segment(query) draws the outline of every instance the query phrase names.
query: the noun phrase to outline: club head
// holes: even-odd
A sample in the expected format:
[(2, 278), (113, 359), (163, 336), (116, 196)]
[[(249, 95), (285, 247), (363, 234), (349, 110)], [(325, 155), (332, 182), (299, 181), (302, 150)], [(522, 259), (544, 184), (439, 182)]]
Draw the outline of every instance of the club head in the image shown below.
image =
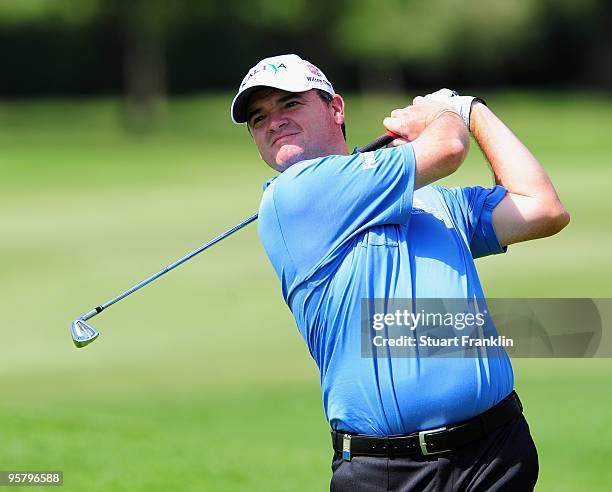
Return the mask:
[(95, 340), (99, 336), (99, 332), (92, 326), (88, 324), (81, 319), (77, 319), (72, 321), (71, 326), (71, 335), (74, 343), (77, 348), (81, 348), (84, 347)]

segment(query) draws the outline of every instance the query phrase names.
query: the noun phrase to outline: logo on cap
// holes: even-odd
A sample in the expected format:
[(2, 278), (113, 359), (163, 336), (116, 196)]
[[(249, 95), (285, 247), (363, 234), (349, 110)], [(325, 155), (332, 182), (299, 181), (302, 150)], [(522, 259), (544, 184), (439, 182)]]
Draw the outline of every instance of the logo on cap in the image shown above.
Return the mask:
[(264, 71), (273, 71), (273, 74), (276, 75), (278, 71), (282, 68), (286, 69), (287, 68), (285, 64), (281, 62), (277, 64), (271, 63), (267, 63), (260, 68), (256, 67), (246, 76), (241, 85), (241, 90), (252, 77)]
[(318, 77), (322, 77), (322, 74), (318, 68), (312, 64), (308, 63), (307, 66), (312, 74), (318, 76)]

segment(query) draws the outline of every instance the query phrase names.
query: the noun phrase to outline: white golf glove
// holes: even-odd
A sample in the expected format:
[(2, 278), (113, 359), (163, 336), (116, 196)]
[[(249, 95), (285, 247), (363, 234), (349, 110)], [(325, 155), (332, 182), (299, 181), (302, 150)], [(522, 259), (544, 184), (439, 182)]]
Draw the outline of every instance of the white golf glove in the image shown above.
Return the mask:
[(447, 88), (443, 88), (435, 92), (426, 95), (424, 98), (444, 103), (450, 105), (453, 111), (457, 113), (464, 121), (469, 131), (470, 128), (470, 114), (473, 101), (476, 100), (486, 105), (486, 103), (481, 98), (470, 96), (461, 96), (456, 92)]

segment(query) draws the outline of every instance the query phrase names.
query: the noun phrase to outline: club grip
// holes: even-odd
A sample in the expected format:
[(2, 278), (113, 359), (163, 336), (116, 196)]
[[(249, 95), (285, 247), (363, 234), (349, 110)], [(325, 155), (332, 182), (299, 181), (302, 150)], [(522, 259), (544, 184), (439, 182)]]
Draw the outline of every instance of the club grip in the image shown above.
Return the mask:
[(378, 137), (374, 140), (362, 147), (358, 149), (358, 152), (367, 152), (379, 149), (387, 145), (392, 142), (396, 138), (400, 138), (391, 132), (386, 132), (386, 133)]

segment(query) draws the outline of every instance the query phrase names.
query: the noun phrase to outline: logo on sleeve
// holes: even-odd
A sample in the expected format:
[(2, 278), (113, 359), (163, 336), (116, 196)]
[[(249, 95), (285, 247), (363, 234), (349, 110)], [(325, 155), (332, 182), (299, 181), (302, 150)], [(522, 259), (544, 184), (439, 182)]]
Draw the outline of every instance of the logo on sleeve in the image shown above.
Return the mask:
[(363, 168), (364, 170), (376, 168), (379, 165), (376, 161), (374, 152), (366, 152), (362, 154), (363, 158)]

